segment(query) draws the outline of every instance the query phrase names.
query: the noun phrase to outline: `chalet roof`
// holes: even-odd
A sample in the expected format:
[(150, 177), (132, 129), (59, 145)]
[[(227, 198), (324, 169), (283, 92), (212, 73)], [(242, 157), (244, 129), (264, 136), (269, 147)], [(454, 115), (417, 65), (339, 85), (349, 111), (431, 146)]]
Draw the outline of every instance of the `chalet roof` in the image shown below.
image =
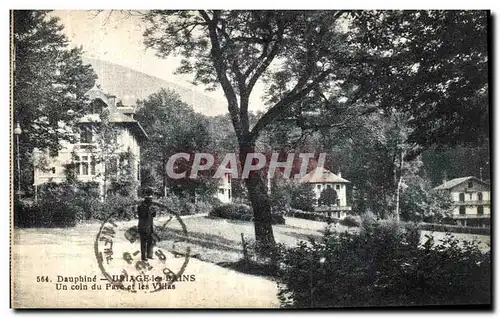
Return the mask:
[(318, 167), (307, 174), (301, 178), (299, 182), (304, 183), (348, 183), (351, 181), (346, 180), (326, 169), (322, 167)]
[(473, 176), (468, 176), (466, 177), (462, 177), (449, 180), (438, 186), (433, 189), (438, 190), (447, 190), (459, 185), (470, 180), (474, 180), (481, 183), (488, 185), (490, 184)]
[[(120, 124), (128, 126), (138, 138), (143, 139), (149, 139), (148, 135), (138, 121), (133, 118), (130, 114), (133, 114), (135, 109), (132, 107), (117, 107), (111, 102), (110, 98), (117, 98), (113, 95), (108, 95), (103, 92), (101, 88), (96, 85), (84, 94), (91, 100), (100, 99), (107, 104), (110, 108), (109, 123)], [(100, 122), (99, 115), (95, 114), (88, 114), (79, 120), (80, 123)]]
[(89, 90), (85, 93), (85, 96), (91, 100), (100, 99), (109, 106), (111, 103), (109, 99), (111, 96), (107, 95), (101, 90), (97, 84), (93, 84), (95, 85)]

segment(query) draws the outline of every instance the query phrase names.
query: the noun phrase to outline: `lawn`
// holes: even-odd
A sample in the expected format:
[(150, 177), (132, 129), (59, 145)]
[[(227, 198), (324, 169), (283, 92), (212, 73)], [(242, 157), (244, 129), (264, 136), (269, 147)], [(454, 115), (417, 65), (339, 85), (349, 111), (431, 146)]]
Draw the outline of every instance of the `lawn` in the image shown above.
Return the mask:
[[(188, 233), (187, 238), (182, 230), (182, 226), (174, 219), (167, 225), (167, 231), (163, 231), (162, 240), (158, 243), (160, 247), (168, 250), (184, 253), (189, 246), (191, 256), (204, 261), (219, 264), (238, 261), (243, 257), (242, 234), (245, 241), (251, 243), (255, 242), (253, 222), (230, 220), (201, 216), (183, 219)], [(273, 225), (274, 236), (277, 243), (281, 243), (287, 246), (296, 246), (299, 241), (307, 241), (311, 238), (320, 239), (327, 223), (288, 217), (284, 225)], [(453, 233), (454, 236), (461, 240), (475, 240), (479, 242), (481, 250), (486, 251), (490, 249), (490, 236)], [(421, 231), (422, 244), (426, 239), (425, 235), (432, 234), (437, 242), (444, 238), (444, 233), (437, 232)], [(340, 232), (347, 231), (357, 231), (359, 228), (349, 228), (338, 224), (333, 226), (332, 230)], [(158, 220), (157, 224), (163, 222)]]
[[(242, 221), (211, 218), (203, 216), (183, 219), (185, 225), (188, 233), (188, 237), (186, 237), (179, 222), (173, 219), (168, 225), (166, 231), (162, 231), (161, 240), (158, 245), (171, 251), (185, 252), (188, 246), (192, 256), (201, 260), (214, 263), (233, 262), (237, 261), (243, 257), (242, 240), (242, 235), (246, 242), (254, 243), (254, 230), (253, 223), (249, 221)], [(323, 222), (317, 222), (292, 218), (287, 218), (285, 225), (273, 225), (274, 236), (277, 243), (282, 243), (288, 246), (294, 246), (300, 241), (307, 241), (311, 238), (320, 238), (325, 225)]]

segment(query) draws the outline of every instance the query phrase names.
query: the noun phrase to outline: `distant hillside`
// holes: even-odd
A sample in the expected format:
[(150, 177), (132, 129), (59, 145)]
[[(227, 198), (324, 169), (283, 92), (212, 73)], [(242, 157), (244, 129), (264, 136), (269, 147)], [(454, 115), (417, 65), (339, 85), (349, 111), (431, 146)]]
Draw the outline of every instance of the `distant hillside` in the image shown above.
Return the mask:
[(116, 95), (126, 105), (135, 105), (137, 99), (144, 99), (150, 94), (158, 91), (162, 88), (170, 89), (178, 93), (181, 99), (186, 103), (192, 106), (195, 111), (211, 116), (222, 114), (226, 112), (225, 105), (219, 101), (195, 90), (191, 88), (172, 83), (156, 77), (148, 75), (120, 65), (96, 59), (85, 57), (84, 62), (91, 64), (98, 77), (98, 83), (106, 93)]

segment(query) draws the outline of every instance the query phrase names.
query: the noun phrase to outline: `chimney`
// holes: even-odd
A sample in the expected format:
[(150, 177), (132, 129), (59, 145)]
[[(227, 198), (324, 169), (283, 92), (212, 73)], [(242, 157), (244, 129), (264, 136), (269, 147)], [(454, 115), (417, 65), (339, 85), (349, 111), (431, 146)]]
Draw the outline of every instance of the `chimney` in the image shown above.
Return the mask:
[(444, 171), (443, 178), (443, 184), (446, 184), (447, 182), (447, 173), (448, 172)]
[(340, 177), (341, 179), (342, 175), (340, 169), (338, 171), (338, 175), (337, 173), (338, 177)]

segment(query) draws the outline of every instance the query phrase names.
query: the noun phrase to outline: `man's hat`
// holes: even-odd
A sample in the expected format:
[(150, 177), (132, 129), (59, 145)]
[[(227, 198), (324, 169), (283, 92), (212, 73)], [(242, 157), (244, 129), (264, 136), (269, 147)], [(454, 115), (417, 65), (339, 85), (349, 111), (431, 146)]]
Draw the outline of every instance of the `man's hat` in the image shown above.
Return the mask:
[(148, 188), (145, 188), (143, 192), (143, 196), (148, 198), (152, 198), (154, 193), (153, 189), (150, 187), (146, 187)]

